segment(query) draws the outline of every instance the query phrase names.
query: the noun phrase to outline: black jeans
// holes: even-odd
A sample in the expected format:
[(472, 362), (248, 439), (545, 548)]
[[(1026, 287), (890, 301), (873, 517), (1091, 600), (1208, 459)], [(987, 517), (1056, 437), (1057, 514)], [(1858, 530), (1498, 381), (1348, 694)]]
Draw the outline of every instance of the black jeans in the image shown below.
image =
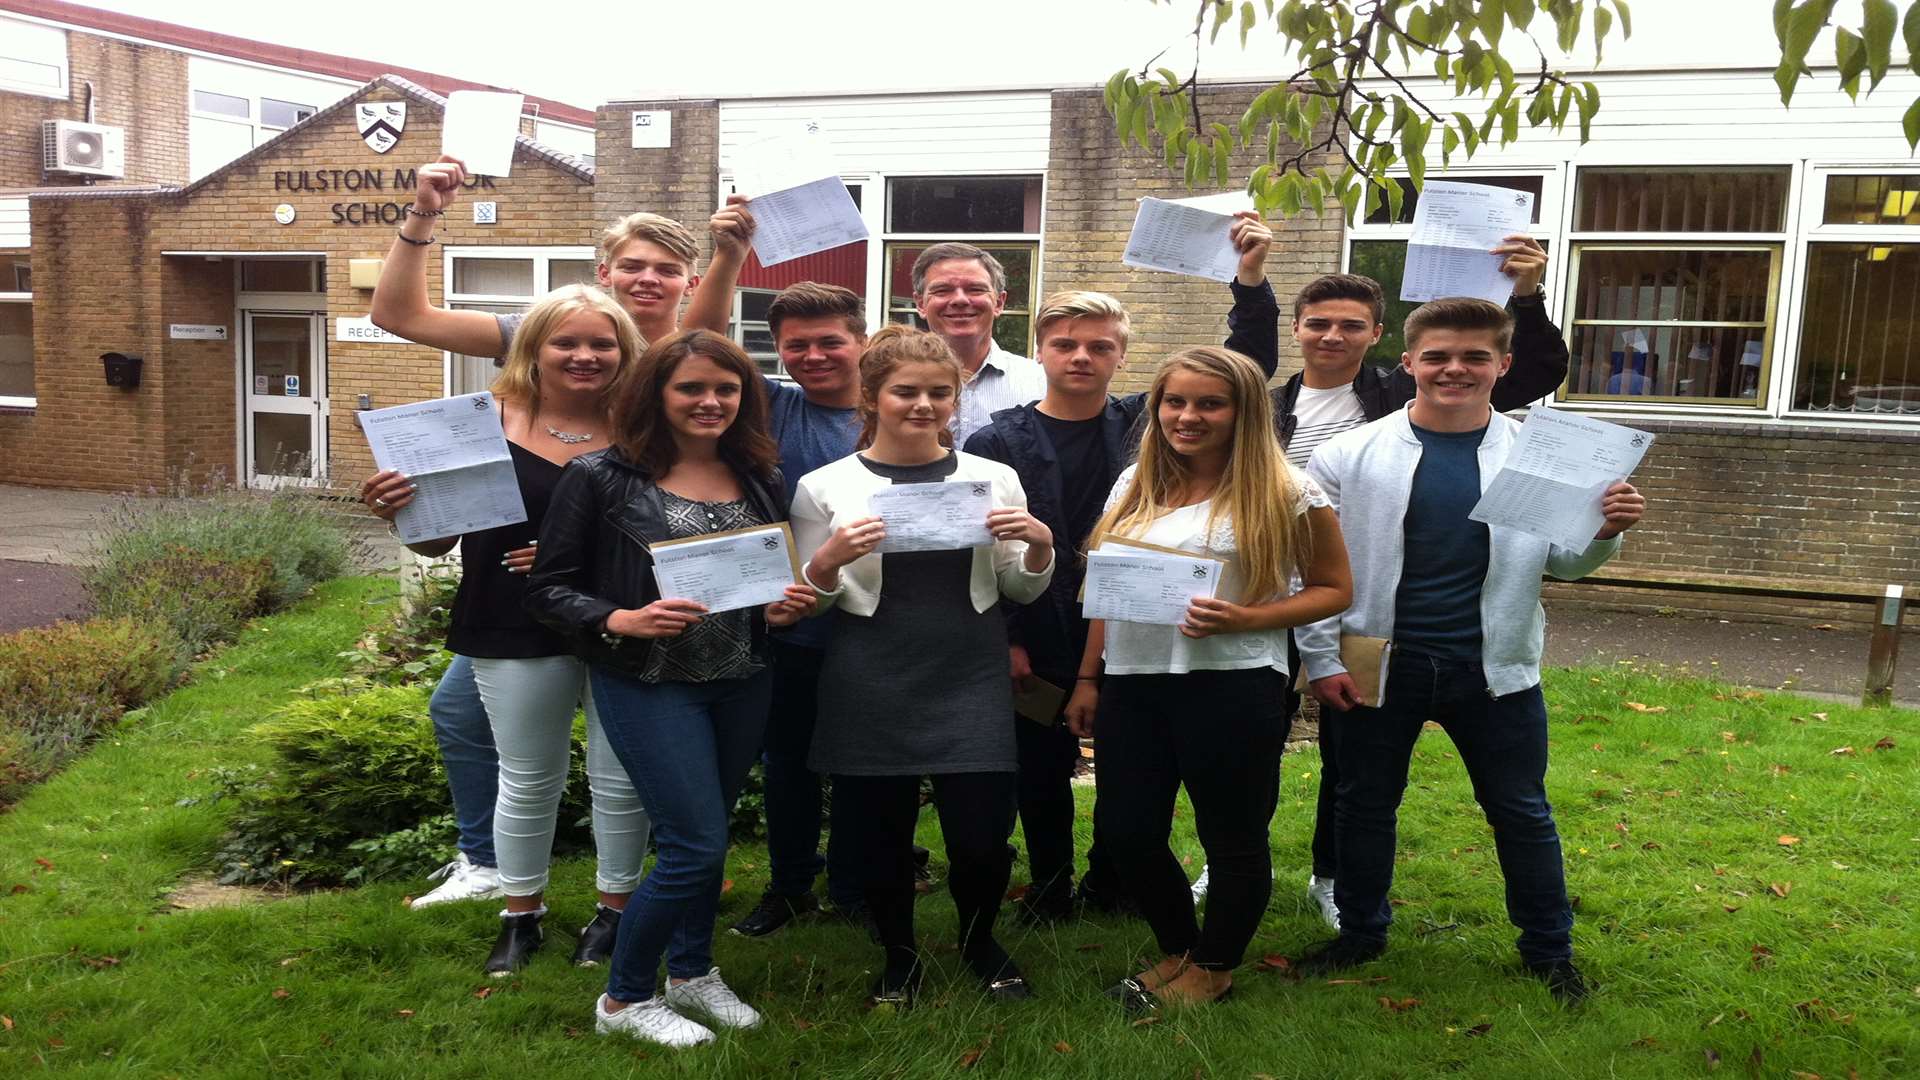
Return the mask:
[[(833, 778), (832, 830), (836, 843), (846, 854), (880, 933), (882, 945), (892, 949), (913, 948), (914, 871), (913, 840), (920, 804), (920, 776), (873, 776), (836, 774)], [(1012, 869), (1006, 839), (1012, 827), (1015, 779), (1014, 773), (964, 773), (932, 775), (935, 802), (949, 862), (949, 887), (959, 918), (959, 943), (964, 950), (970, 941), (990, 939)]]
[[(1076, 810), (1071, 781), (1081, 759), (1079, 740), (1062, 724), (1044, 726), (1021, 716), (1014, 720), (1018, 753), (1017, 810), (1027, 849), (1032, 889), (1028, 896), (1031, 903), (1064, 902), (1071, 894), (1074, 882), (1074, 825)], [(1087, 855), (1088, 877), (1112, 892), (1118, 889), (1117, 873), (1101, 847), (1098, 827)]]
[(822, 778), (806, 767), (817, 716), (818, 684), (824, 650), (790, 644), (775, 638), (770, 640), (773, 680), (773, 695), (765, 739), (764, 766), (764, 797), (770, 877), (769, 892), (792, 898), (809, 892), (821, 871), (826, 870), (828, 897), (837, 908), (852, 909), (861, 903), (859, 885), (845, 862), (845, 848), (828, 837), (826, 858), (820, 855), (822, 816)]
[(1343, 934), (1384, 943), (1391, 920), (1389, 897), (1396, 847), (1397, 811), (1405, 791), (1412, 750), (1425, 722), (1433, 721), (1445, 728), (1470, 776), (1476, 798), (1494, 832), (1510, 920), (1521, 932), (1517, 944), (1525, 962), (1538, 965), (1570, 957), (1571, 912), (1567, 897), (1561, 847), (1544, 786), (1548, 754), (1547, 711), (1539, 686), (1498, 697), (1490, 697), (1480, 661), (1443, 660), (1397, 649), (1391, 655), (1384, 708), (1327, 711), (1328, 723), (1341, 731), (1336, 741), (1341, 770), (1336, 813), (1339, 869), (1335, 890)]
[[(1268, 829), (1277, 804), (1280, 758), (1290, 720), (1282, 711), (1284, 676), (1268, 667), (1248, 670), (1109, 676), (1103, 681), (1096, 720), (1098, 801), (1095, 815), (1126, 889), (1154, 931), (1160, 950), (1170, 955), (1190, 953), (1195, 964), (1214, 971), (1238, 966), (1265, 910), (1272, 887)], [(1186, 875), (1168, 844), (1177, 792), (1184, 783), (1211, 875), (1205, 927), (1197, 921)]]

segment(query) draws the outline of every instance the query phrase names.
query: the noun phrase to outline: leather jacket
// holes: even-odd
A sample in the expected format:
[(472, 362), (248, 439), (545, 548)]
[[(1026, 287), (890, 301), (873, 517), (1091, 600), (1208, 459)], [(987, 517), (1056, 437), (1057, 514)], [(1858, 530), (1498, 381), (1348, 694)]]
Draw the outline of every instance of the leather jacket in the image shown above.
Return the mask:
[[(630, 674), (644, 670), (653, 641), (604, 633), (606, 618), (616, 610), (642, 608), (660, 598), (648, 545), (670, 539), (662, 495), (653, 477), (628, 461), (617, 447), (579, 456), (567, 464), (554, 492), (541, 532), (538, 553), (529, 577), (525, 604), (532, 617), (563, 635), (573, 653), (586, 662)], [(736, 470), (745, 498), (768, 523), (787, 520), (789, 507), (777, 469), (764, 477)], [(756, 649), (763, 643), (766, 628), (756, 611), (753, 627)]]

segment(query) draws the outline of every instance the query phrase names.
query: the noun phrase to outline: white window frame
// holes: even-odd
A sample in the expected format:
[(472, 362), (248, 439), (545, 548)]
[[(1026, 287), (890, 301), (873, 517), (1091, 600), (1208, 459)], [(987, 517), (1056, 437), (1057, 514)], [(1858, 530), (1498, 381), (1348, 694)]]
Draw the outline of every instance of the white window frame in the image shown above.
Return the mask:
[[(589, 246), (472, 246), (443, 246), (442, 273), (444, 305), (451, 310), (467, 304), (519, 305), (523, 312), (550, 289), (550, 268), (553, 261), (597, 261), (596, 248)], [(528, 295), (465, 293), (453, 291), (456, 260), (490, 260), (533, 261), (533, 289)], [(443, 395), (453, 393), (454, 352), (442, 350)]]
[(1796, 231), (1790, 249), (1796, 273), (1784, 283), (1780, 303), (1792, 307), (1781, 320), (1788, 332), (1781, 347), (1792, 349), (1793, 364), (1782, 376), (1776, 416), (1831, 425), (1879, 427), (1920, 424), (1920, 415), (1830, 411), (1796, 408), (1792, 399), (1799, 380), (1808, 285), (1805, 269), (1810, 266), (1813, 246), (1822, 243), (1869, 244), (1920, 244), (1920, 226), (1896, 225), (1824, 224), (1826, 182), (1829, 176), (1898, 174), (1920, 177), (1920, 168), (1911, 160), (1886, 161), (1806, 162), (1801, 169), (1802, 189), (1794, 205), (1804, 226)]
[[(189, 117), (248, 127), (251, 134), (251, 144), (256, 147), (289, 128), (269, 125), (262, 119), (262, 99), (266, 98), (294, 105), (300, 104), (273, 95), (256, 93), (245, 95), (201, 87), (189, 87), (188, 110)], [(195, 106), (195, 95), (202, 92), (242, 100), (248, 103), (248, 114), (245, 118), (232, 114), (201, 110)], [(325, 105), (299, 105), (309, 110), (306, 120), (322, 109)]]
[[(0, 47), (0, 57), (58, 69), (58, 87), (0, 77), (0, 91), (63, 100), (70, 96), (71, 78), (67, 32), (63, 29), (34, 22), (0, 16), (0, 28), (6, 31), (0, 36), (7, 44)], [(54, 44), (57, 40), (57, 56)]]
[[(1025, 310), (1029, 323), (1029, 335), (1024, 355), (1033, 355), (1033, 317), (1046, 293), (1042, 276), (1046, 251), (1044, 242), (1049, 175), (1046, 171), (1014, 169), (967, 171), (929, 169), (875, 174), (874, 181), (881, 193), (868, 218), (878, 249), (877, 258), (869, 258), (869, 331), (886, 325), (890, 317), (887, 275), (891, 268), (888, 250), (896, 244), (967, 243), (983, 247), (1012, 243), (1033, 245), (1032, 296)], [(896, 232), (885, 229), (890, 180), (928, 177), (981, 178), (1004, 177), (1036, 178), (1040, 183), (1041, 218), (1035, 232), (952, 233)]]
[[(37, 395), (0, 395), (0, 407), (29, 409), (37, 407)], [(26, 305), (31, 319), (33, 294), (30, 292), (0, 291), (0, 304), (13, 304), (17, 303)], [(37, 355), (35, 359), (37, 376)]]

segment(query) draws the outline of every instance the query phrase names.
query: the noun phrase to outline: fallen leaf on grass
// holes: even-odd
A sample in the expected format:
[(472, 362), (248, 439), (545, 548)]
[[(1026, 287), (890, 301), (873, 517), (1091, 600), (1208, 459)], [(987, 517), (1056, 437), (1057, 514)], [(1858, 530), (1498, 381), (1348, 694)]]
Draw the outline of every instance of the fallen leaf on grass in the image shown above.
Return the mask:
[(1799, 844), (1801, 841), (1799, 837), (1788, 834), (1779, 835), (1777, 842), (1779, 846), (1786, 847), (1790, 847)]
[(793, 1023), (796, 1030), (805, 1031), (812, 1029), (815, 1025), (810, 1021), (803, 1018), (795, 1017)]
[(1741, 909), (1739, 905), (1722, 905), (1725, 912), (1729, 914), (1736, 913)]
[(1482, 1037), (1489, 1033), (1493, 1025), (1491, 1022), (1485, 1022), (1475, 1025), (1467, 1029), (1464, 1034), (1467, 1037)]
[(1137, 1028), (1154, 1025), (1160, 1022), (1161, 1017), (1157, 1015), (1147, 1015), (1131, 1021), (1129, 1026)]
[(1630, 1046), (1634, 1048), (1647, 1049), (1657, 1049), (1660, 1044), (1658, 1038), (1651, 1036), (1644, 1036), (1633, 1041)]
[(35, 857), (33, 862), (45, 872), (52, 872), (54, 869), (54, 864), (50, 861), (42, 857)]
[(83, 959), (83, 963), (97, 970), (103, 970), (107, 968), (118, 966), (121, 962), (118, 957), (103, 955), (96, 957)]
[(983, 1040), (963, 1053), (957, 1063), (957, 1067), (961, 1069), (970, 1069), (976, 1064), (991, 1045), (991, 1036)]
[(1285, 972), (1291, 970), (1291, 959), (1283, 954), (1266, 954), (1257, 964), (1258, 970)]
[(1702, 1028), (1709, 1028), (1718, 1024), (1723, 1019), (1725, 1015), (1724, 1013), (1720, 1013), (1707, 1022)]
[(276, 987), (272, 992), (271, 996), (277, 1000), (283, 1000), (290, 997), (290, 991), (283, 987)]
[(1783, 764), (1775, 764), (1770, 766), (1770, 772), (1776, 777), (1783, 777), (1788, 774), (1791, 770), (1790, 766)]
[(401, 1009), (396, 1011), (396, 1016), (403, 1019), (410, 1019), (415, 1015), (415, 1011), (410, 1009)]
[(1850, 865), (1838, 862), (1837, 860), (1830, 860), (1831, 865), (1835, 870), (1842, 871), (1850, 870)]
[(729, 878), (730, 879), (723, 879), (721, 893), (725, 894), (731, 891), (734, 886), (733, 880)]
[(1793, 888), (1793, 882), (1774, 882), (1769, 885), (1769, 890), (1777, 897), (1785, 899)]
[(475, 990), (472, 995), (476, 999), (484, 1000), (492, 995), (496, 988), (491, 986), (484, 986)]
[(1010, 902), (1016, 902), (1024, 898), (1030, 891), (1032, 887), (1031, 884), (1022, 884), (1010, 888), (1005, 895), (1005, 899)]
[(10, 1016), (0, 1015), (0, 1028), (4, 1028), (4, 1030), (10, 1032), (14, 1030), (15, 1024)]
[(1855, 749), (1851, 746), (1842, 746), (1830, 751), (1830, 756), (1851, 756), (1855, 754)]
[(1667, 712), (1667, 706), (1650, 706), (1641, 702), (1627, 701), (1623, 703), (1626, 708), (1639, 713), (1658, 714)]
[(1755, 944), (1750, 949), (1750, 967), (1756, 970), (1769, 966), (1772, 962), (1773, 953), (1767, 946)]
[(1071, 1045), (1065, 1041), (1058, 1041), (1052, 1046), (1055, 1052), (1064, 1054), (1071, 1053), (1073, 1049)]
[(17, 883), (12, 886), (10, 890), (10, 895), (20, 895), (32, 891), (28, 885), (21, 883)]
[(1724, 743), (1732, 743), (1736, 741), (1737, 737), (1736, 733), (1731, 731), (1721, 731), (1720, 735)]
[(1412, 997), (1397, 999), (1382, 995), (1377, 999), (1383, 1008), (1395, 1013), (1405, 1012), (1417, 1007), (1422, 1004), (1420, 999)]
[(1828, 720), (1828, 713), (1824, 712), (1814, 712), (1809, 714), (1813, 718), (1817, 720), (1824, 721)]
[(1790, 1070), (1790, 1075), (1797, 1080), (1822, 1080), (1821, 1074), (1798, 1070)]
[(1895, 749), (1895, 743), (1892, 737), (1883, 737), (1875, 743), (1872, 749), (1875, 751), (1886, 751)]
[(1364, 978), (1350, 978), (1330, 979), (1326, 981), (1326, 985), (1333, 986), (1360, 985), (1375, 985), (1386, 982), (1389, 977), (1383, 975)]

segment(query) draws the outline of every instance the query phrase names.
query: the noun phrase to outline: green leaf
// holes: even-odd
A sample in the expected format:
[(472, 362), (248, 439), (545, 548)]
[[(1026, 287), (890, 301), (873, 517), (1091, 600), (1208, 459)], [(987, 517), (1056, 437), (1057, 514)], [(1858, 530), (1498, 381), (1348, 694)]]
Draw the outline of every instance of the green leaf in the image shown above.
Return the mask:
[(1601, 60), (1602, 56), (1604, 40), (1607, 34), (1611, 31), (1613, 19), (1613, 12), (1597, 3), (1593, 12), (1593, 38), (1596, 55), (1596, 65)]
[(1443, 168), (1450, 164), (1451, 155), (1458, 147), (1460, 143), (1460, 135), (1450, 126), (1443, 130), (1442, 146)]
[(1497, 48), (1507, 20), (1504, 6), (1496, 0), (1489, 0), (1481, 5), (1477, 18), (1477, 26), (1488, 47)]
[(1517, 102), (1510, 101), (1502, 111), (1501, 116), (1502, 132), (1501, 145), (1505, 146), (1510, 144), (1518, 138), (1518, 133), (1520, 110)]
[(1864, 0), (1864, 22), (1862, 32), (1870, 77), (1869, 89), (1877, 87), (1884, 77), (1891, 63), (1891, 48), (1899, 17), (1894, 0)]
[(1916, 98), (1905, 114), (1902, 121), (1903, 131), (1909, 144), (1911, 154), (1920, 143), (1920, 98)]
[(1230, 183), (1231, 171), (1231, 146), (1229, 140), (1221, 139), (1212, 143), (1212, 162), (1214, 179), (1219, 186), (1224, 187)]
[(1577, 105), (1579, 116), (1581, 142), (1586, 143), (1590, 138), (1592, 121), (1600, 106), (1600, 95), (1597, 85), (1592, 82), (1582, 82), (1580, 86), (1580, 92), (1577, 98)]
[(1267, 155), (1270, 162), (1275, 162), (1277, 158), (1281, 125), (1277, 121), (1269, 122)]
[(1789, 19), (1795, 0), (1774, 0), (1772, 18), (1777, 43), (1784, 49), (1786, 41)]
[(1631, 37), (1631, 15), (1629, 7), (1625, 0), (1611, 0), (1621, 25), (1621, 36), (1623, 40)]
[(1104, 93), (1104, 99), (1110, 113), (1115, 111), (1122, 87), (1128, 75), (1126, 68), (1114, 73), (1105, 84)]
[(1364, 213), (1370, 217), (1380, 206), (1382, 201), (1383, 189), (1369, 177), (1365, 185), (1364, 204)]
[(1389, 220), (1393, 222), (1400, 222), (1404, 200), (1404, 190), (1400, 184), (1390, 178), (1384, 178), (1384, 184), (1386, 197), (1389, 209)]
[(1583, 1), (1571, 4), (1563, 14), (1556, 15), (1558, 48), (1564, 53), (1571, 53), (1576, 43), (1579, 29), (1583, 18), (1585, 5)]
[(1903, 37), (1909, 56), (1909, 69), (1915, 73), (1920, 75), (1920, 3), (1916, 3), (1907, 10), (1902, 27)]
[(1240, 9), (1240, 44), (1244, 51), (1250, 32), (1257, 23), (1257, 15), (1251, 0), (1243, 0)]
[(1773, 78), (1779, 90), (1783, 106), (1790, 106), (1791, 99), (1801, 74), (1805, 69), (1800, 65), (1784, 61), (1774, 71)]
[(1156, 72), (1165, 84), (1169, 93), (1182, 84), (1183, 80), (1172, 71), (1164, 67), (1156, 68)]
[(1529, 23), (1536, 9), (1533, 0), (1505, 0), (1504, 5), (1506, 14), (1516, 30), (1524, 31)]
[(1859, 36), (1846, 28), (1836, 28), (1835, 46), (1839, 80), (1850, 98), (1857, 98), (1860, 76), (1867, 66), (1867, 52)]
[(1249, 179), (1247, 190), (1257, 195), (1262, 192), (1274, 167), (1272, 164), (1261, 164), (1255, 168)]

